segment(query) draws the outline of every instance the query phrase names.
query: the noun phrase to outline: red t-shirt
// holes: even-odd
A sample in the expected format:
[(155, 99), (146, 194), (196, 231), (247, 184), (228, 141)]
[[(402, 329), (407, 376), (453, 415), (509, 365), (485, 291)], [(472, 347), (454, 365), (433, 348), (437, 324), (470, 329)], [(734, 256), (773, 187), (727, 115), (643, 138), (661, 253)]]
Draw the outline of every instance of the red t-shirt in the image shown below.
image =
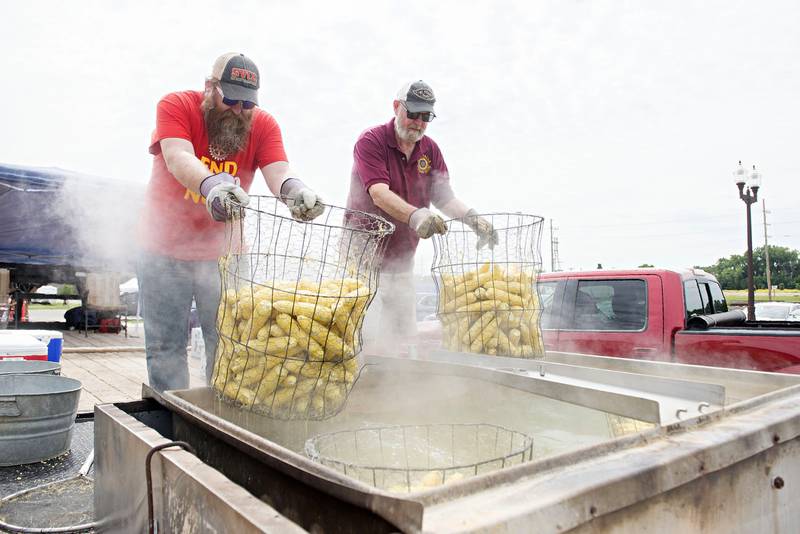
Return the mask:
[(354, 147), (354, 159), (347, 208), (380, 215), (395, 224), (395, 232), (389, 237), (382, 264), (382, 271), (407, 272), (413, 270), (413, 260), (419, 239), (415, 231), (408, 225), (408, 221), (398, 221), (376, 206), (368, 192), (372, 184), (383, 183), (389, 185), (390, 190), (410, 204), (419, 208), (430, 206), (431, 202), (438, 207), (445, 205), (454, 197), (449, 181), (448, 170), (438, 145), (428, 136), (424, 136), (416, 144), (409, 159), (398, 149), (393, 119), (387, 123), (368, 129), (361, 134)]
[(238, 178), (243, 189), (249, 191), (256, 170), (274, 162), (287, 161), (279, 126), (272, 116), (259, 108), (254, 109), (252, 125), (245, 148), (221, 161), (215, 161), (209, 154), (207, 132), (201, 106), (204, 93), (197, 91), (186, 91), (168, 94), (158, 103), (156, 127), (151, 139), (150, 152), (154, 157), (151, 178), (146, 191), (144, 213), (139, 226), (140, 245), (146, 251), (183, 260), (214, 260), (226, 251), (225, 224), (213, 220), (206, 209), (205, 198), (182, 185), (167, 169), (160, 147), (160, 141), (167, 138), (181, 138), (192, 142), (196, 156), (214, 173), (226, 172)]

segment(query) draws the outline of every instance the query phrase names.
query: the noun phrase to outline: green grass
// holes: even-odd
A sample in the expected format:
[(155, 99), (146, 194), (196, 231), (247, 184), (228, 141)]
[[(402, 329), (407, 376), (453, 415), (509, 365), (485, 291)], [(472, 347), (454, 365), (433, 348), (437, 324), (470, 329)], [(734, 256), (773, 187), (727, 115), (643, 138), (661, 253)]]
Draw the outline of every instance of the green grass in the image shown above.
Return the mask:
[[(796, 302), (800, 303), (800, 290), (773, 290), (773, 301), (782, 302)], [(737, 302), (746, 302), (748, 297), (748, 292), (745, 290), (724, 290), (725, 299), (730, 303)], [(769, 301), (767, 289), (755, 290), (755, 302), (765, 302)]]

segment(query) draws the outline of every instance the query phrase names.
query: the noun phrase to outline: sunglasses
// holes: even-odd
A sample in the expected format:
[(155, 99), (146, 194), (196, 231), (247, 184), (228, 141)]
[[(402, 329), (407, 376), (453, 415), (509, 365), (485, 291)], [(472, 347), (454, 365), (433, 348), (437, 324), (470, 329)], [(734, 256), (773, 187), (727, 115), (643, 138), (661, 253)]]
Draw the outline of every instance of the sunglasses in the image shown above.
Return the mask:
[(436, 115), (432, 112), (410, 112), (405, 104), (401, 103), (406, 111), (407, 118), (411, 120), (421, 119), (422, 121), (427, 123), (432, 122)]
[(217, 85), (217, 90), (222, 98), (222, 101), (226, 106), (233, 107), (241, 102), (243, 109), (248, 110), (252, 109), (256, 107), (256, 103), (250, 101), (242, 100), (236, 100), (225, 97), (220, 87)]

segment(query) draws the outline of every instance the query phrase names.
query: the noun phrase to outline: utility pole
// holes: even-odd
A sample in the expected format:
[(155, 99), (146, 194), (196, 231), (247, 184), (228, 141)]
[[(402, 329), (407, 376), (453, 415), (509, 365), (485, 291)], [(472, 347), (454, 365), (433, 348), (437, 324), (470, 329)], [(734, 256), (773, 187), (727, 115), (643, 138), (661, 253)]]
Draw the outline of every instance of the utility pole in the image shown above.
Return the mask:
[(554, 220), (550, 219), (550, 231), (551, 253), (551, 272), (556, 272), (560, 270), (560, 263), (558, 249), (558, 239), (559, 238), (555, 237), (554, 230), (558, 230), (558, 228), (553, 229), (553, 221)]
[(772, 299), (771, 273), (768, 244), (768, 235), (767, 228), (768, 226), (766, 217), (767, 211), (765, 207), (765, 201), (762, 197), (762, 210), (763, 214), (764, 234), (765, 243), (764, 247), (765, 251), (766, 273), (766, 277), (768, 293), (768, 299), (771, 303)]

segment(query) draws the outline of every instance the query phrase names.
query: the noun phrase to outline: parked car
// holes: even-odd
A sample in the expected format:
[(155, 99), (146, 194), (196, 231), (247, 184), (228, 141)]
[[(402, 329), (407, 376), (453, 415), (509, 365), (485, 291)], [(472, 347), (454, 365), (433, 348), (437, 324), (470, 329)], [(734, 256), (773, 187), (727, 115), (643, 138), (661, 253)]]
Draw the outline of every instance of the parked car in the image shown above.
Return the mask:
[[(39, 287), (35, 292), (42, 295), (58, 295), (58, 288), (52, 285), (46, 285)], [(33, 298), (30, 303), (41, 304), (51, 304), (51, 299), (41, 299)]]
[(417, 321), (430, 320), (431, 315), (435, 319), (437, 308), (437, 295), (430, 293), (417, 293), (416, 316)]
[(800, 303), (776, 302), (760, 302), (755, 304), (755, 319), (758, 321), (800, 321)]

